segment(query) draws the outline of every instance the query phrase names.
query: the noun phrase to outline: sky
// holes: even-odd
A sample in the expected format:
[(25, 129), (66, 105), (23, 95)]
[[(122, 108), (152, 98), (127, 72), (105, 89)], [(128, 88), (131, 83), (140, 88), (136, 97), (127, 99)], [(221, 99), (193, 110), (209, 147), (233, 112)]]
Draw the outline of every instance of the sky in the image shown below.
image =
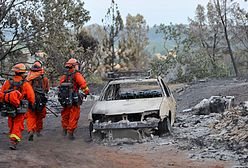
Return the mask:
[[(119, 8), (122, 17), (124, 21), (128, 14), (134, 15), (139, 14), (143, 15), (148, 25), (152, 26), (156, 24), (159, 25), (160, 23), (169, 24), (170, 22), (175, 23), (181, 23), (188, 24), (188, 17), (193, 19), (195, 14), (195, 10), (198, 4), (201, 4), (206, 7), (208, 0), (115, 0)], [(111, 0), (84, 0), (85, 4), (85, 8), (90, 12), (91, 20), (85, 24), (88, 25), (96, 23), (102, 25), (101, 21), (104, 17), (107, 11), (111, 4)], [(243, 8), (248, 9), (248, 2), (244, 3), (243, 0), (237, 0)]]

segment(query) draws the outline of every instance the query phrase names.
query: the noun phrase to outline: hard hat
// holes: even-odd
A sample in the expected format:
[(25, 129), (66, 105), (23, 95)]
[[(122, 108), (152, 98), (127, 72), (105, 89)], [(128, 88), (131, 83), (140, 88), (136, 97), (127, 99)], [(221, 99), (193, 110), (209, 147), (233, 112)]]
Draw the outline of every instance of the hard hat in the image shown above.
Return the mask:
[(20, 64), (16, 64), (12, 69), (12, 71), (14, 71), (16, 73), (23, 73), (21, 72), (25, 73), (26, 71), (26, 66), (22, 63), (18, 63)]
[(42, 62), (38, 60), (36, 60), (30, 69), (32, 71), (41, 71), (43, 66)]
[(65, 64), (65, 67), (71, 67), (79, 64), (77, 60), (73, 58), (69, 59)]

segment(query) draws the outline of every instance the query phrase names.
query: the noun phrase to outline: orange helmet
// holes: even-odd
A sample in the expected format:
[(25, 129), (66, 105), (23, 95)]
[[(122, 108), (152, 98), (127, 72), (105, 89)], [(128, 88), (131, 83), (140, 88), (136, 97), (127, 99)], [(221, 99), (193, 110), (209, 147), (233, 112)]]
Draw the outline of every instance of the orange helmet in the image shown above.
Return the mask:
[(38, 60), (36, 60), (33, 65), (30, 69), (32, 71), (41, 71), (43, 66), (42, 62)]
[(12, 69), (12, 71), (14, 71), (16, 73), (25, 73), (26, 71), (26, 66), (22, 63), (18, 63), (20, 64), (16, 64)]
[(65, 64), (65, 67), (72, 67), (79, 64), (77, 60), (73, 58), (69, 59)]

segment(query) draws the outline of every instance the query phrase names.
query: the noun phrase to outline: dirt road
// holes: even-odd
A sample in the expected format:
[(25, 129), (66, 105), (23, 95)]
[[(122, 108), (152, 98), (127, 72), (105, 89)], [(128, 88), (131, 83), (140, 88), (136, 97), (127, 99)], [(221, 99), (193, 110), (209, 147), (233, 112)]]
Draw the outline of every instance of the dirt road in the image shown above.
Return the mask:
[[(60, 118), (57, 118), (52, 115), (48, 115), (45, 121), (43, 136), (38, 138), (35, 135), (34, 142), (27, 142), (27, 133), (24, 131), (24, 138), (16, 151), (12, 151), (8, 149), (7, 128), (7, 118), (0, 118), (0, 168), (14, 167), (23, 168), (35, 167), (46, 168), (68, 167), (77, 168), (134, 168), (149, 168), (154, 167), (175, 168), (179, 167), (186, 168), (211, 168), (231, 167), (240, 164), (234, 159), (218, 157), (220, 155), (211, 155), (211, 150), (205, 158), (200, 151), (204, 150), (204, 147), (197, 145), (197, 141), (191, 143), (188, 141), (200, 138), (194, 135), (200, 133), (190, 124), (186, 127), (181, 127), (182, 124), (187, 124), (187, 120), (191, 114), (181, 113), (182, 109), (190, 107), (196, 104), (204, 97), (209, 97), (214, 94), (220, 93), (227, 94), (237, 94), (234, 96), (241, 96), (236, 100), (248, 100), (247, 93), (248, 84), (243, 81), (235, 81), (231, 80), (221, 80), (211, 81), (204, 83), (198, 83), (188, 87), (180, 93), (176, 93), (175, 96), (178, 101), (178, 107), (179, 111), (177, 116), (178, 120), (174, 128), (174, 132), (172, 136), (160, 138), (156, 137), (146, 140), (142, 143), (102, 143), (98, 144), (89, 141), (87, 114), (93, 102), (86, 102), (83, 106), (78, 128), (76, 134), (76, 140), (72, 141), (68, 140), (67, 137), (63, 137), (61, 133)], [(188, 122), (191, 123), (195, 119), (193, 119)], [(205, 128), (203, 124), (202, 128)]]

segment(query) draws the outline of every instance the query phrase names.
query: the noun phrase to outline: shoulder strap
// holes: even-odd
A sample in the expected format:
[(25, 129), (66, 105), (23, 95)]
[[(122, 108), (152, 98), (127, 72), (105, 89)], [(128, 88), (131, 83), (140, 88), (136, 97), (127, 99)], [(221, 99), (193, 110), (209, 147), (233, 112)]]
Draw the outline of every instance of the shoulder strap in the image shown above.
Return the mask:
[(71, 73), (67, 72), (65, 75), (66, 77), (65, 82), (71, 82), (72, 83), (73, 82), (75, 78), (75, 74), (80, 71), (75, 70), (75, 71)]
[(42, 75), (32, 80), (32, 87), (34, 88), (38, 87), (39, 88), (43, 88), (43, 80), (44, 76)]
[(10, 86), (6, 91), (5, 89), (4, 94), (8, 93), (12, 91), (17, 90), (20, 92), (22, 92), (22, 87), (21, 89), (22, 85), (27, 81), (24, 79), (18, 82), (13, 81), (13, 79), (11, 79), (9, 80)]
[(8, 89), (12, 89), (17, 90), (27, 81), (24, 79), (18, 82), (15, 82), (15, 81), (11, 79), (10, 81), (9, 79), (10, 84), (10, 88)]

